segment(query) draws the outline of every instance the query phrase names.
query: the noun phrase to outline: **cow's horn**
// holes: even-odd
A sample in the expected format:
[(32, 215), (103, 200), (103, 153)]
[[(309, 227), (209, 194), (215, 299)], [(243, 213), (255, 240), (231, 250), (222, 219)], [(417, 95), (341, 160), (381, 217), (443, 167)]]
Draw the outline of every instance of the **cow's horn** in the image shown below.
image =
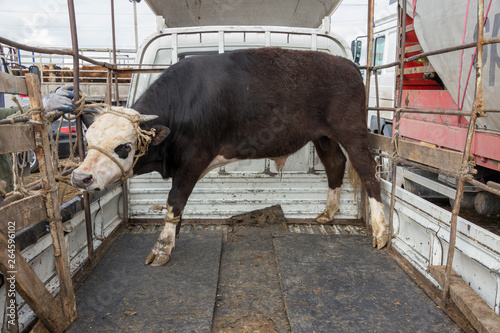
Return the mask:
[(141, 114), (140, 117), (140, 121), (139, 121), (141, 124), (158, 118), (158, 116), (156, 115), (145, 115)]

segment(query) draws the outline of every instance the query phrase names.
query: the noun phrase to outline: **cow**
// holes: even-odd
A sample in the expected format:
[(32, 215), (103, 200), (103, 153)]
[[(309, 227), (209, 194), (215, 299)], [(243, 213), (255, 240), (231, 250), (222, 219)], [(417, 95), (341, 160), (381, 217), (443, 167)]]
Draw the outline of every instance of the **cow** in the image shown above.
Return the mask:
[[(119, 83), (130, 83), (132, 74), (131, 72), (117, 72), (116, 75), (118, 82)], [(134, 69), (131, 67), (125, 67), (119, 69), (125, 70), (129, 70)]]
[(50, 82), (52, 83), (57, 82), (61, 82), (60, 73), (61, 68), (58, 66), (52, 63), (50, 63), (50, 64), (42, 66), (42, 72), (43, 82)]
[(168, 195), (164, 227), (145, 262), (154, 266), (165, 265), (170, 258), (179, 230), (184, 207), (197, 181), (211, 170), (237, 160), (267, 158), (273, 159), (282, 166), (286, 157), (312, 141), (325, 168), (328, 184), (326, 208), (315, 220), (323, 223), (332, 221), (339, 208), (339, 197), (347, 158), (340, 147), (345, 150), (369, 197), (374, 247), (383, 248), (388, 241), (387, 224), (384, 215), (379, 182), (376, 178), (376, 164), (368, 149), (368, 131), (366, 125), (366, 110), (365, 89), (359, 69), (350, 60), (318, 51), (304, 51), (275, 48), (260, 48), (187, 58), (166, 69), (147, 89), (130, 108), (110, 108), (97, 117), (86, 133), (89, 150), (84, 162), (71, 174), (74, 187), (88, 191), (96, 191), (131, 176), (156, 171), (165, 179), (172, 178), (172, 187)]
[(80, 73), (81, 81), (84, 82), (105, 83), (107, 78), (107, 68), (102, 66), (96, 65), (82, 65), (80, 68)]

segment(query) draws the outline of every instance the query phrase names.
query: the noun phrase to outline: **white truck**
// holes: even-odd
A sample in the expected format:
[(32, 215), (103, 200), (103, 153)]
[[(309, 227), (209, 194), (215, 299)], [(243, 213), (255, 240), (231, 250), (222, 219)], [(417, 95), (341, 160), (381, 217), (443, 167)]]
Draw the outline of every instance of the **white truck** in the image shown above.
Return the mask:
[[(331, 31), (329, 17), (341, 2), (336, 0), (292, 1), (213, 1), (145, 0), (157, 16), (157, 30), (143, 42), (137, 54), (139, 74), (134, 75), (131, 82), (127, 104), (131, 105), (158, 75), (153, 69), (163, 69), (188, 56), (225, 52), (242, 48), (277, 46), (287, 48), (316, 50), (351, 58), (349, 47), (342, 38)], [(206, 175), (195, 187), (183, 215), (187, 221), (186, 230), (225, 230), (224, 253), (230, 253), (230, 245), (247, 236), (242, 234), (227, 241), (229, 227), (225, 226), (228, 217), (277, 204), (282, 207), (289, 232), (326, 236), (334, 234), (367, 235), (366, 229), (357, 222), (364, 214), (360, 192), (345, 179), (340, 199), (340, 210), (336, 215), (333, 225), (318, 226), (311, 219), (323, 210), (326, 200), (326, 176), (311, 144), (288, 158), (283, 172), (279, 173), (269, 160), (244, 161), (227, 165)], [(442, 287), (431, 272), (433, 267), (445, 265), (449, 239), (451, 213), (397, 186), (392, 247), (399, 258), (437, 290)], [(129, 179), (124, 187), (117, 186), (106, 192), (92, 196), (91, 210), (93, 249), (106, 248), (125, 227), (142, 236), (159, 231), (154, 222), (163, 221), (163, 214), (150, 208), (154, 205), (164, 206), (171, 184), (154, 173)], [(500, 237), (459, 217), (454, 269), (478, 296), (495, 318), (500, 312)], [(28, 232), (30, 236), (19, 235), (19, 246), (23, 255), (52, 293), (58, 293), (58, 284), (53, 261), (51, 240), (44, 223)], [(94, 307), (104, 307), (104, 311), (90, 318), (91, 328), (97, 328), (110, 317), (114, 307), (122, 303), (132, 308), (119, 315), (121, 319), (135, 321), (136, 329), (141, 329), (141, 314), (127, 301), (128, 295), (105, 306), (112, 296), (128, 290), (134, 291), (137, 286), (127, 286), (125, 277), (144, 268), (137, 266), (130, 270), (115, 270), (106, 259), (99, 269), (111, 272), (101, 283), (111, 282), (109, 293), (105, 292)], [(80, 271), (87, 259), (86, 223), (80, 197), (63, 205), (66, 239), (69, 246), (71, 269), (74, 275)], [(396, 45), (390, 17), (379, 21), (381, 29), (376, 26), (375, 49), (376, 58), (381, 57), (378, 48), (384, 48), (384, 54), (390, 54)], [(313, 300), (325, 295), (332, 300), (340, 298), (319, 289), (311, 290), (313, 308), (310, 313), (302, 317), (304, 322), (311, 322), (325, 314), (334, 319), (337, 309), (321, 308)], [(30, 308), (19, 298), (18, 316), (21, 329), (27, 329), (36, 317)], [(390, 216), (391, 183), (382, 180), (382, 194), (386, 217)], [(212, 318), (214, 309), (223, 305), (222, 293), (224, 277), (216, 277), (215, 284), (220, 283), (208, 317)], [(308, 269), (320, 252), (301, 259), (298, 266)], [(313, 276), (308, 282), (327, 281), (336, 272), (332, 269), (325, 272), (325, 276)], [(365, 319), (360, 312), (349, 309), (353, 313), (352, 330)], [(381, 93), (383, 104), (392, 106), (393, 92)], [(272, 247), (251, 260), (254, 267), (272, 251)], [(380, 73), (382, 86), (391, 86), (391, 79), (381, 78), (386, 74), (391, 75), (391, 70), (384, 70)], [(277, 289), (262, 298), (270, 298), (286, 289), (278, 283)], [(284, 314), (292, 309), (286, 293)], [(0, 299), (5, 299), (6, 284), (0, 290)], [(336, 267), (353, 273), (357, 267)], [(302, 290), (308, 286), (302, 279), (291, 284), (302, 284)], [(343, 256), (326, 253), (332, 260)], [(162, 276), (167, 280), (154, 282), (160, 285), (168, 282), (168, 276)], [(0, 306), (0, 318), (4, 317), (5, 307)], [(397, 2), (390, 0), (390, 8), (397, 8)], [(253, 297), (253, 291), (238, 297)], [(391, 122), (392, 116), (386, 113), (387, 123)], [(241, 272), (242, 282), (249, 272)], [(394, 301), (394, 309), (404, 304)], [(243, 259), (232, 265), (243, 265)], [(310, 304), (299, 300), (294, 304)], [(253, 254), (251, 246), (245, 250)], [(277, 259), (273, 256), (270, 260), (273, 264)], [(202, 242), (192, 238), (192, 243)], [(158, 271), (149, 271), (152, 276)], [(400, 328), (388, 327), (394, 331)]]
[[(475, 48), (430, 56), (407, 64), (404, 68), (423, 69), (412, 74), (405, 74), (403, 103), (403, 107), (439, 110), (461, 110), (470, 112), (475, 94), (474, 80), (475, 62)], [(423, 1), (417, 2), (407, 1), (408, 8), (406, 42), (407, 56), (472, 42), (476, 40), (477, 24), (477, 4), (468, 2), (435, 2)], [(464, 150), (468, 121), (468, 117), (461, 115), (437, 115), (405, 114), (401, 119), (399, 132), (402, 139), (414, 142), (421, 142), (436, 147), (460, 152)], [(487, 117), (478, 118), (474, 140), (471, 152), (478, 170), (477, 179), (496, 182), (500, 181), (499, 165), (500, 157), (497, 147), (500, 130), (498, 113), (490, 112)], [(398, 1), (385, 0), (375, 2), (374, 41), (373, 62), (375, 66), (390, 63), (396, 60)], [(447, 197), (454, 200), (456, 183), (453, 179), (411, 168), (403, 168), (401, 173), (404, 177), (398, 181), (400, 185), (413, 192), (428, 197)], [(496, 91), (500, 83), (500, 58), (497, 43), (484, 46), (483, 61), (483, 83), (485, 103), (485, 109), (494, 109), (500, 101)], [(396, 73), (395, 66), (378, 70), (378, 102), (376, 96), (375, 75), (372, 74), (369, 106), (374, 107), (394, 107)], [(496, 197), (488, 195), (473, 186), (467, 186), (462, 204), (464, 208), (475, 209), (478, 213), (487, 215), (496, 214), (500, 211), (500, 202)], [(500, 4), (494, 1), (485, 1), (485, 38), (498, 37), (500, 24)], [(392, 137), (393, 125), (393, 111), (380, 111), (381, 119), (381, 134)], [(359, 64), (366, 64), (366, 39), (361, 37), (352, 43), (358, 48), (354, 55)], [(376, 111), (370, 110), (368, 118), (368, 126), (371, 132), (379, 132)]]

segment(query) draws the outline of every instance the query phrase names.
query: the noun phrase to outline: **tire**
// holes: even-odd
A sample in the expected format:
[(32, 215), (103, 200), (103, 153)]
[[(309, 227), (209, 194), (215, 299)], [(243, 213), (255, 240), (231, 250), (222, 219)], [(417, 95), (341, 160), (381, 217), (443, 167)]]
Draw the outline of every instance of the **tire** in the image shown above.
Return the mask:
[[(24, 168), (29, 166), (31, 174), (37, 171), (38, 171), (39, 165), (38, 161), (36, 157), (36, 152), (34, 151), (29, 151), (25, 153), (19, 153), (18, 156), (18, 164), (20, 168)], [(24, 156), (26, 156), (25, 160)]]

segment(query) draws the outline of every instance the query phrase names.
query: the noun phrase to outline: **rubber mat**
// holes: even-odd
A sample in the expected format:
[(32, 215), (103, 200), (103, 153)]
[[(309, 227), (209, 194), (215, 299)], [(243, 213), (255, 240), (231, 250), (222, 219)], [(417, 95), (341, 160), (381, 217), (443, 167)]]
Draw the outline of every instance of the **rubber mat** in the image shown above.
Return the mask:
[(122, 234), (77, 292), (77, 309), (79, 317), (68, 331), (75, 332), (210, 332), (216, 295), (222, 242), (222, 231), (183, 232), (176, 242), (176, 247), (168, 264), (161, 267), (144, 266), (144, 261), (159, 234)]
[(219, 280), (219, 288), (217, 294), (217, 299), (212, 328), (212, 332), (236, 333), (243, 332), (252, 332), (279, 333), (289, 332), (290, 328), (284, 308), (280, 286), (280, 282), (274, 254), (272, 233), (271, 228), (265, 228), (237, 226), (228, 235), (228, 240), (224, 243)]
[(378, 251), (371, 246), (371, 237), (338, 235), (316, 235), (285, 233), (274, 233), (274, 243), (284, 300), (292, 332), (435, 332), (457, 332), (461, 331), (415, 284), (383, 251)]

